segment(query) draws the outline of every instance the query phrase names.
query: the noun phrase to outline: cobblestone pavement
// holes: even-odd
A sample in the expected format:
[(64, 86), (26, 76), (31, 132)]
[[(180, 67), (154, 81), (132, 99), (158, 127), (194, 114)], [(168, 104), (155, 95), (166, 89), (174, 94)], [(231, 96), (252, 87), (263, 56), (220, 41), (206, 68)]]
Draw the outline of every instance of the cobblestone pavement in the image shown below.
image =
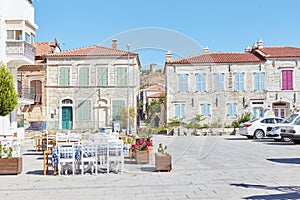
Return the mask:
[(155, 172), (155, 162), (151, 160), (150, 164), (142, 165), (133, 164), (126, 160), (125, 172), (121, 174), (103, 174), (93, 175), (87, 174), (83, 175), (43, 176), (42, 166), (43, 162), (42, 153), (34, 151), (34, 141), (28, 138), (22, 142), (23, 162), (23, 170), (21, 175), (14, 175), (0, 176), (0, 199), (7, 199), (85, 199), (211, 199), (300, 199), (300, 175), (299, 171), (300, 157), (300, 145), (295, 145), (291, 143), (275, 142), (271, 140), (249, 140), (240, 136), (165, 136), (154, 136), (154, 143), (156, 148), (160, 142), (168, 146), (167, 150), (172, 156), (173, 168), (172, 172)]

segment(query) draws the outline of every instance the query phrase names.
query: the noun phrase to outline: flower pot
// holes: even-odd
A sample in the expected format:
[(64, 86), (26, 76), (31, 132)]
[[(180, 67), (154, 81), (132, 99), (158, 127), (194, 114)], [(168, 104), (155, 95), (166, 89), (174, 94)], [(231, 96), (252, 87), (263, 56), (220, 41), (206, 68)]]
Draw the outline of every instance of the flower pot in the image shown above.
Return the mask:
[(152, 160), (153, 158), (153, 153), (154, 147), (152, 146), (148, 146), (149, 159)]
[(159, 171), (171, 171), (172, 169), (172, 160), (170, 155), (165, 155), (156, 153), (155, 156), (155, 162), (156, 170)]
[(22, 157), (18, 157), (14, 158), (1, 158), (0, 161), (0, 175), (9, 174), (20, 174), (22, 170)]
[(136, 160), (137, 164), (145, 164), (149, 163), (149, 152), (147, 151), (136, 151), (135, 156), (136, 156)]

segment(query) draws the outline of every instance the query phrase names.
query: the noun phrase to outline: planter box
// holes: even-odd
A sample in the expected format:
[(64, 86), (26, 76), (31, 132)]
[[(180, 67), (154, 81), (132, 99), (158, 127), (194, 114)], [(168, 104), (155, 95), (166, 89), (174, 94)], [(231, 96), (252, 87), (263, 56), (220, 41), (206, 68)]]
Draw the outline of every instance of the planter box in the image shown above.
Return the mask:
[(1, 158), (0, 161), (0, 175), (9, 174), (20, 174), (22, 171), (22, 157), (19, 157), (15, 158)]
[(147, 151), (137, 151), (135, 154), (137, 164), (148, 164), (149, 162), (149, 152)]
[(156, 152), (155, 157), (155, 162), (156, 170), (159, 171), (171, 171), (172, 169), (172, 160), (170, 155), (165, 155), (157, 154)]

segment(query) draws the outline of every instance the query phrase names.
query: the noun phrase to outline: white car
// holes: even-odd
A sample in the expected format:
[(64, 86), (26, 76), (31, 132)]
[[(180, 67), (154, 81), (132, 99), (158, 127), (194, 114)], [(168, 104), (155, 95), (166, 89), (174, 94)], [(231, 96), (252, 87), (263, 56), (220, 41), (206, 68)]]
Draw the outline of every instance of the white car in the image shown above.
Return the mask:
[(291, 141), (290, 137), (284, 136), (286, 137), (282, 137), (281, 134), (281, 129), (283, 126), (287, 126), (293, 124), (297, 118), (298, 117), (300, 116), (300, 113), (292, 113), (284, 119), (282, 123), (278, 124), (278, 126), (272, 127), (273, 126), (267, 127), (266, 137), (267, 136), (268, 138), (272, 138), (276, 141), (284, 141), (288, 142)]
[(266, 137), (267, 127), (274, 127), (283, 121), (283, 119), (278, 117), (264, 117), (262, 118), (257, 118), (249, 122), (242, 123), (240, 126), (239, 130), (239, 134), (243, 136), (247, 136), (248, 139), (253, 139), (251, 138), (260, 139)]
[(295, 144), (300, 144), (300, 117), (297, 117), (293, 124), (285, 126), (282, 126), (281, 129), (281, 137), (287, 137), (291, 139)]

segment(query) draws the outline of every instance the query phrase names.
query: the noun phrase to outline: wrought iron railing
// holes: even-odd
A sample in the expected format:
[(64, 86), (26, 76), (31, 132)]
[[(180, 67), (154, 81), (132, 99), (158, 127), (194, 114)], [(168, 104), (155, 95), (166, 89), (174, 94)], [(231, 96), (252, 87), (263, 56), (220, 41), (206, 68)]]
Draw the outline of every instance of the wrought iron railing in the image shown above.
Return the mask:
[(23, 88), (18, 88), (18, 97), (24, 99), (35, 100), (35, 93), (34, 88), (26, 87), (21, 87)]

